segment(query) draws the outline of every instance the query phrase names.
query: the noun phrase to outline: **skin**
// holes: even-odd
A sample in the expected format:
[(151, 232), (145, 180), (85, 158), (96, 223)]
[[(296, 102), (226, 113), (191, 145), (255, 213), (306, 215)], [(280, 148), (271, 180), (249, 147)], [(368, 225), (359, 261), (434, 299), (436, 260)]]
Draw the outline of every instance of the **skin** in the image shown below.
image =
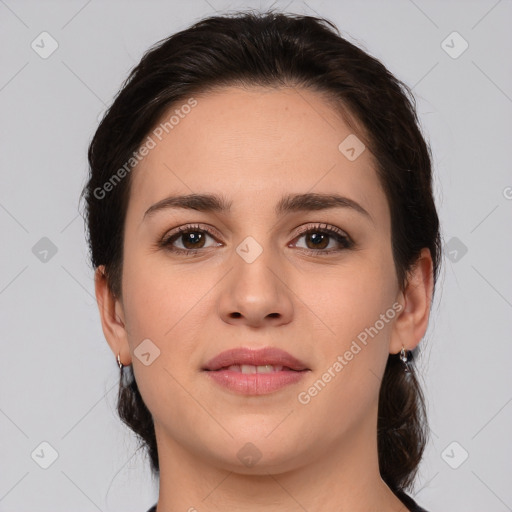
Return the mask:
[[(389, 354), (416, 347), (427, 329), (432, 291), (432, 261), (428, 249), (423, 250), (404, 291), (399, 288), (392, 256), (390, 214), (387, 200), (376, 174), (373, 157), (367, 149), (354, 161), (349, 161), (337, 147), (353, 131), (318, 93), (306, 90), (229, 87), (197, 97), (198, 104), (132, 171), (132, 185), (125, 227), (122, 297), (114, 298), (99, 266), (94, 280), (104, 334), (114, 354), (126, 365), (132, 364), (139, 389), (154, 419), (160, 465), (159, 511), (347, 511), (406, 511), (379, 475), (376, 430), (379, 387)], [(253, 348), (276, 346), (304, 361), (311, 370), (300, 382), (263, 396), (238, 395), (215, 384), (200, 369), (208, 360), (224, 350), (241, 346)], [(297, 212), (276, 218), (273, 208), (283, 194), (308, 192), (337, 193), (360, 203), (371, 219), (350, 208)], [(296, 395), (309, 389), (350, 346), (357, 335), (373, 324), (396, 302), (402, 308), (308, 404), (300, 404)], [(233, 204), (231, 213), (210, 213), (181, 209), (163, 210), (143, 220), (147, 208), (172, 194), (223, 193)], [(198, 247), (199, 257), (179, 255), (158, 246), (158, 241), (177, 227), (189, 224), (211, 225), (217, 235), (194, 245), (189, 237), (178, 237), (173, 244), (180, 249)], [(310, 235), (297, 235), (297, 228), (319, 223), (337, 227), (353, 238), (354, 249), (345, 249), (331, 236), (316, 251)], [(236, 247), (249, 235), (263, 247), (261, 255), (249, 264), (237, 254)], [(148, 337), (161, 353), (148, 367), (133, 352)], [(247, 442), (254, 443), (262, 457), (252, 468), (244, 465), (236, 455)], [(340, 252), (321, 255), (332, 248)]]

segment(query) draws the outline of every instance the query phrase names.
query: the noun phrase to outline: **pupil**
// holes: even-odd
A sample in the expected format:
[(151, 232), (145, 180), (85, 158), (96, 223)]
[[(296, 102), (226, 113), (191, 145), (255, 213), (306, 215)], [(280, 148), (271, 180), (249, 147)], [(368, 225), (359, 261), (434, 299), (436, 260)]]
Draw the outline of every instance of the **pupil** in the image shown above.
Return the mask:
[(185, 245), (189, 244), (187, 243), (192, 243), (192, 244), (196, 243), (201, 239), (202, 235), (203, 234), (197, 233), (189, 233), (186, 235), (186, 240)]
[(326, 235), (322, 233), (318, 234), (319, 233), (314, 233), (310, 235), (311, 237), (311, 239), (314, 245), (318, 245), (317, 246), (321, 244), (325, 241)]

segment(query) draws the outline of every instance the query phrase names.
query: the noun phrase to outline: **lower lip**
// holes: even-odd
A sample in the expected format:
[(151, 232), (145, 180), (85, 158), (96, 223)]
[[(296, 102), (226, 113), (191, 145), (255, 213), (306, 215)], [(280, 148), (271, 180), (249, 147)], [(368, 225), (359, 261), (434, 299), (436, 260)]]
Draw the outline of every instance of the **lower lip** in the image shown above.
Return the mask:
[(205, 372), (217, 383), (236, 393), (247, 395), (262, 395), (270, 393), (292, 384), (296, 383), (302, 379), (308, 371), (297, 371), (287, 370), (265, 373), (244, 374), (240, 372), (224, 369), (225, 370), (207, 371)]

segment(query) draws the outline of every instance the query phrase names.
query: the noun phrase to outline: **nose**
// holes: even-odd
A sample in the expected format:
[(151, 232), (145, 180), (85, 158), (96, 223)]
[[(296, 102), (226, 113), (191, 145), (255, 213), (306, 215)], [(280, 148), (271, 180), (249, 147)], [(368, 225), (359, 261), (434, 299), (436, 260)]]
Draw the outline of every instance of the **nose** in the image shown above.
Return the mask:
[(293, 293), (286, 281), (286, 272), (275, 258), (270, 250), (263, 250), (254, 260), (241, 258), (238, 254), (232, 259), (234, 265), (223, 283), (218, 304), (218, 312), (224, 322), (232, 324), (244, 324), (251, 327), (261, 327), (267, 324), (277, 326), (289, 323), (293, 316)]

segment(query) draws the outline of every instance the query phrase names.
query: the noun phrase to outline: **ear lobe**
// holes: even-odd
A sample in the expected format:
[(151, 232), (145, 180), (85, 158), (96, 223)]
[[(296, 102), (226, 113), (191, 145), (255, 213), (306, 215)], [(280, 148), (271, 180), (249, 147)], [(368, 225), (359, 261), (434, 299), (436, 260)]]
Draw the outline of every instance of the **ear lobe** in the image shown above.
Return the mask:
[(412, 350), (417, 346), (425, 334), (428, 326), (433, 290), (433, 264), (431, 255), (429, 249), (424, 248), (413, 267), (408, 274), (408, 281), (405, 290), (401, 292), (402, 298), (400, 302), (404, 307), (396, 320), (393, 328), (392, 341), (390, 345), (390, 353), (397, 353), (401, 350), (402, 346), (407, 350)]
[(95, 293), (97, 301), (104, 335), (114, 355), (120, 354), (120, 358), (124, 365), (130, 364), (131, 358), (125, 325), (124, 313), (121, 301), (115, 297), (108, 285), (104, 265), (100, 265), (95, 272)]

